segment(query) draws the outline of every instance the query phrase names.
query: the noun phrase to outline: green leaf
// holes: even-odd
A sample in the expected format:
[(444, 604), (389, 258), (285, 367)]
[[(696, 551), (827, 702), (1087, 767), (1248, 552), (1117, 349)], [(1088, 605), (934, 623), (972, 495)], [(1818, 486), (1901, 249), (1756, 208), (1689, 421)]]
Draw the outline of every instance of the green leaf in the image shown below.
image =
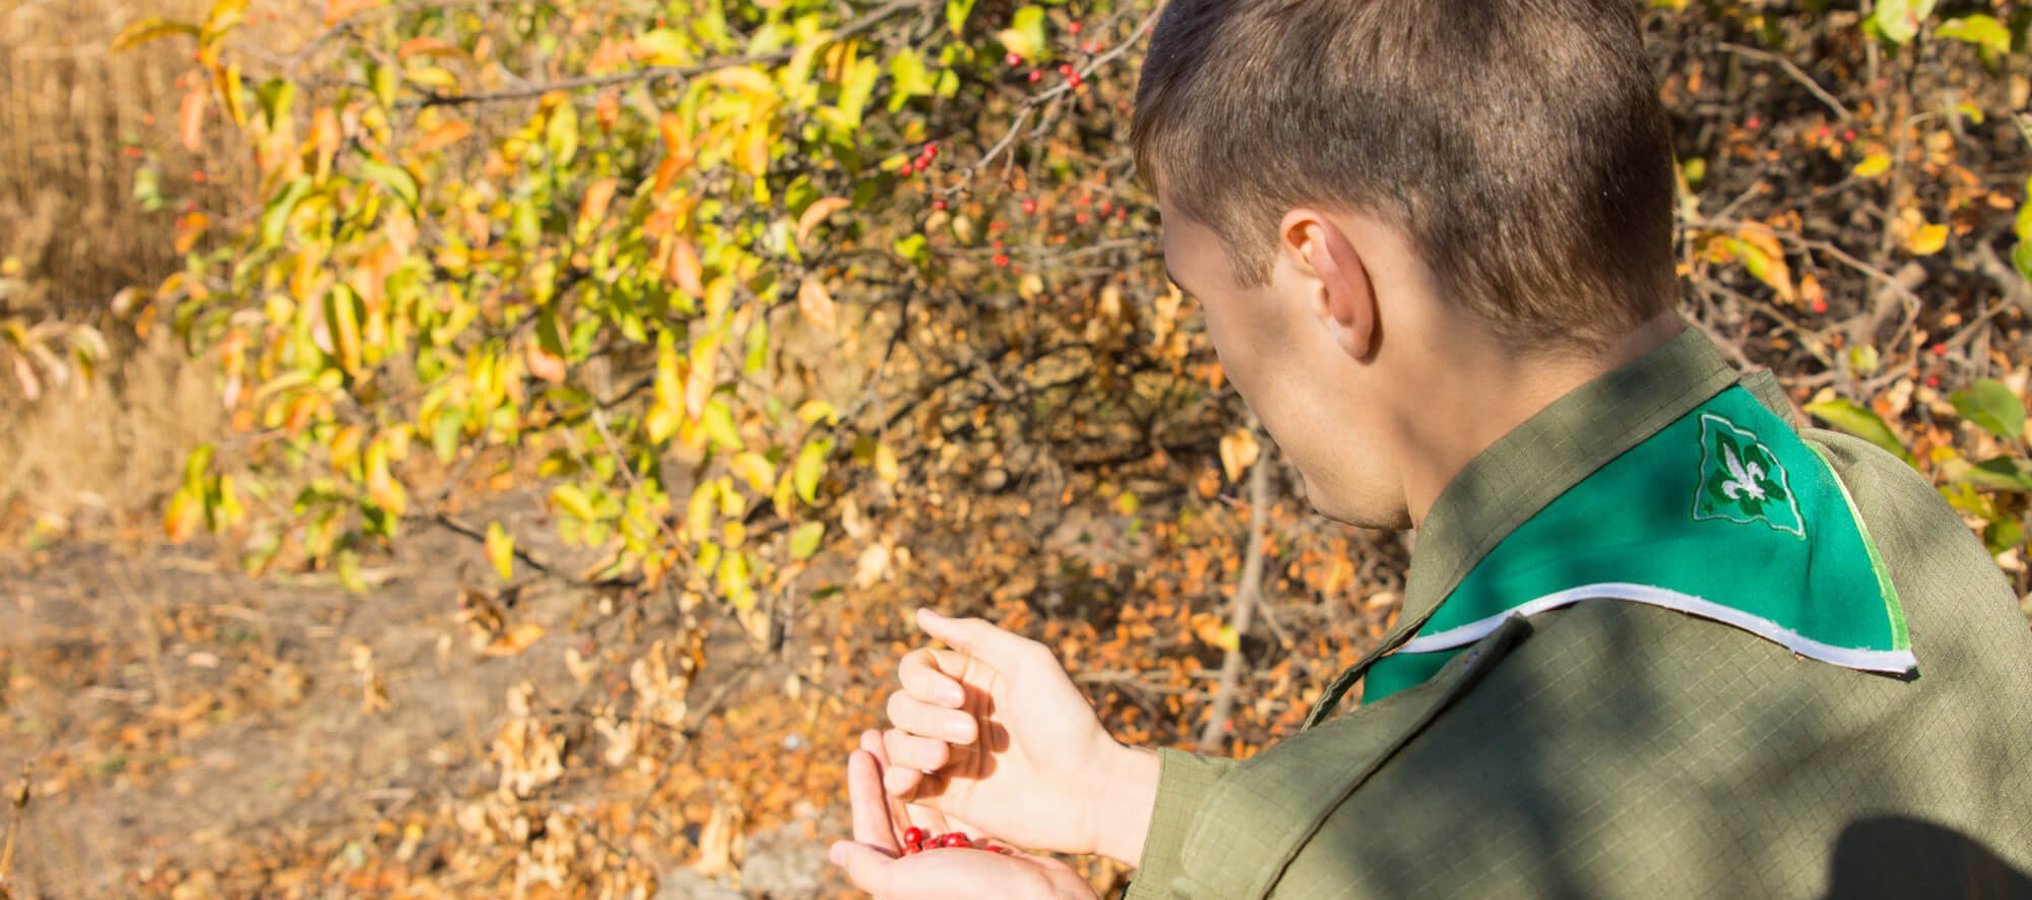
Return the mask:
[(2026, 414), (2022, 401), (2002, 382), (1991, 379), (1980, 379), (1966, 389), (1954, 393), (1950, 399), (1958, 414), (1967, 420), (2002, 438), (2015, 441), (2021, 436), (2025, 426)]
[(1042, 59), (1047, 49), (1047, 41), (1044, 31), (1045, 12), (1040, 6), (1030, 5), (1017, 10), (1009, 28), (997, 33), (1006, 50), (1034, 63)]
[(365, 159), (362, 163), (362, 173), (366, 178), (382, 185), (402, 201), (414, 213), (418, 208), (420, 191), (417, 181), (406, 169), (395, 165)]
[(578, 113), (574, 104), (568, 100), (559, 104), (551, 113), (545, 129), (545, 141), (553, 166), (560, 168), (567, 167), (576, 156), (580, 138)]
[(929, 94), (935, 86), (919, 54), (912, 50), (906, 49), (891, 57), (889, 67), (892, 91), (888, 106), (891, 112), (899, 109), (913, 97)]
[(2032, 239), (2023, 240), (2013, 248), (2012, 255), (2013, 265), (2028, 282), (2032, 282)]
[(290, 216), (312, 188), (312, 181), (307, 177), (298, 177), (290, 182), (267, 203), (260, 220), (261, 247), (272, 248), (281, 245)]
[(793, 481), (796, 494), (807, 504), (814, 504), (816, 500), (816, 491), (824, 472), (832, 447), (832, 440), (821, 440), (806, 444), (800, 451), (794, 464)]
[(1888, 43), (1901, 46), (1910, 43), (1917, 34), (1924, 21), (1930, 16), (1936, 0), (1879, 0), (1866, 24), (1872, 28)]
[(799, 525), (791, 533), (789, 544), (792, 559), (801, 561), (810, 558), (818, 549), (826, 526), (821, 522), (808, 522)]
[(2008, 29), (1991, 15), (1975, 14), (1943, 22), (1936, 30), (1936, 36), (1959, 40), (1976, 45), (2000, 56), (2009, 55), (2011, 47), (2011, 35)]
[(1959, 480), (1980, 489), (1996, 491), (2032, 492), (2032, 472), (2028, 472), (2024, 462), (2010, 457), (1997, 457), (1972, 466)]
[(961, 34), (966, 20), (975, 4), (975, 0), (947, 0), (946, 7), (946, 18), (948, 26), (955, 35)]
[(1833, 399), (1807, 404), (1803, 409), (1808, 413), (1826, 421), (1841, 430), (1862, 438), (1896, 455), (1908, 463), (1915, 463), (1914, 459), (1887, 423), (1872, 411), (1844, 398)]

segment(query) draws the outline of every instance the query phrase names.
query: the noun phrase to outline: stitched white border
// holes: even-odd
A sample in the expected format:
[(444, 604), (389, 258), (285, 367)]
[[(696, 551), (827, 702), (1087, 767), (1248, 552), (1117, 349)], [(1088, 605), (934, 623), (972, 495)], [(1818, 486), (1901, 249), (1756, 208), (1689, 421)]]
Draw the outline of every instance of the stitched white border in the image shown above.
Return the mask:
[(1916, 668), (1916, 657), (1908, 650), (1866, 650), (1841, 647), (1814, 640), (1762, 617), (1670, 589), (1631, 583), (1599, 583), (1580, 586), (1546, 595), (1477, 621), (1413, 639), (1402, 646), (1398, 652), (1423, 653), (1460, 647), (1492, 634), (1509, 615), (1520, 614), (1528, 617), (1591, 599), (1617, 599), (1667, 608), (1732, 625), (1771, 640), (1801, 655), (1850, 668), (1902, 674)]

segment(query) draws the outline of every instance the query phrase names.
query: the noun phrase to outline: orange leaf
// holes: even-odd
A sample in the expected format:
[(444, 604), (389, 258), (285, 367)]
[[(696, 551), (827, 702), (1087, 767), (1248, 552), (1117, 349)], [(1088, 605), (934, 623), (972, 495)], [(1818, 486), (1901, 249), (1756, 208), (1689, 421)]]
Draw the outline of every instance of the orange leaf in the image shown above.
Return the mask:
[(530, 373), (540, 379), (553, 384), (559, 384), (565, 380), (567, 369), (565, 360), (543, 348), (539, 339), (531, 338), (524, 345), (525, 362)]
[(181, 102), (179, 113), (179, 131), (181, 141), (187, 150), (197, 151), (202, 143), (204, 118), (208, 93), (200, 88), (193, 88), (185, 94)]
[(412, 152), (419, 155), (426, 154), (442, 149), (463, 140), (472, 133), (472, 127), (463, 121), (449, 120), (444, 122), (424, 135), (412, 148)]
[(687, 240), (679, 236), (673, 240), (667, 270), (668, 275), (682, 291), (695, 297), (704, 293), (701, 263), (696, 248)]
[(619, 183), (618, 179), (609, 177), (595, 182), (588, 187), (578, 218), (578, 227), (583, 228), (597, 224), (604, 216), (616, 193)]
[(364, 10), (376, 7), (381, 5), (382, 0), (326, 0), (325, 25), (331, 26)]
[(546, 633), (543, 627), (534, 623), (524, 623), (497, 637), (482, 652), (489, 656), (510, 656), (520, 654)]
[(801, 249), (809, 242), (811, 235), (818, 225), (833, 213), (850, 206), (851, 202), (847, 198), (837, 197), (827, 197), (815, 201), (803, 212), (799, 219), (796, 230), (796, 243)]
[(836, 305), (822, 281), (816, 277), (807, 277), (800, 286), (797, 297), (797, 302), (800, 313), (815, 326), (827, 332), (833, 331), (836, 324)]

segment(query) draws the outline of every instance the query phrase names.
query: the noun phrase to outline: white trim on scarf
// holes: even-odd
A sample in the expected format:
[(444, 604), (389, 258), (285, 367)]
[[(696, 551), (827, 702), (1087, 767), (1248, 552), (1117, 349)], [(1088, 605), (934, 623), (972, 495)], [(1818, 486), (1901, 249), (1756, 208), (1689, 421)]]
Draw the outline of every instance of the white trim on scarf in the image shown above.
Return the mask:
[(1909, 649), (1881, 650), (1847, 648), (1818, 641), (1784, 627), (1770, 620), (1695, 596), (1655, 586), (1630, 583), (1596, 583), (1567, 589), (1520, 604), (1503, 612), (1467, 624), (1415, 638), (1402, 646), (1398, 652), (1422, 653), (1451, 649), (1472, 643), (1494, 632), (1509, 615), (1520, 614), (1528, 617), (1590, 599), (1617, 599), (1662, 607), (1732, 625), (1773, 641), (1801, 655), (1849, 668), (1890, 673), (1906, 673), (1917, 667), (1916, 657)]

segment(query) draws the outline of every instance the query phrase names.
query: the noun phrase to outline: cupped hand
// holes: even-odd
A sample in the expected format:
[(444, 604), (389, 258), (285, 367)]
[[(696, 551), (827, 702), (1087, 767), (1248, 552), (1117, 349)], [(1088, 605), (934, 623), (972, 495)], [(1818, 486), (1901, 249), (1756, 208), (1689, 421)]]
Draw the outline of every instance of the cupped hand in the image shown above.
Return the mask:
[(1070, 853), (1105, 853), (1120, 859), (1129, 839), (1139, 849), (1155, 790), (1155, 756), (1122, 746), (1107, 734), (1087, 701), (1046, 646), (976, 619), (950, 619), (920, 609), (919, 626), (953, 649), (920, 649), (905, 656), (898, 669), (903, 688), (890, 696), (887, 708), (893, 727), (882, 735), (889, 761), (883, 785), (889, 794), (973, 822), (999, 836), (1025, 846)]
[(1094, 892), (1070, 867), (1052, 858), (1019, 853), (1009, 855), (972, 848), (939, 848), (906, 855), (900, 850), (903, 831), (913, 825), (935, 832), (958, 830), (977, 838), (983, 835), (932, 810), (907, 806), (886, 793), (882, 787), (883, 772), (888, 766), (879, 734), (871, 731), (863, 735), (862, 748), (850, 754), (848, 777), (855, 840), (837, 842), (830, 848), (829, 861), (845, 870), (852, 883), (881, 900), (949, 900), (954, 896), (1024, 900), (1035, 898), (1094, 898)]

